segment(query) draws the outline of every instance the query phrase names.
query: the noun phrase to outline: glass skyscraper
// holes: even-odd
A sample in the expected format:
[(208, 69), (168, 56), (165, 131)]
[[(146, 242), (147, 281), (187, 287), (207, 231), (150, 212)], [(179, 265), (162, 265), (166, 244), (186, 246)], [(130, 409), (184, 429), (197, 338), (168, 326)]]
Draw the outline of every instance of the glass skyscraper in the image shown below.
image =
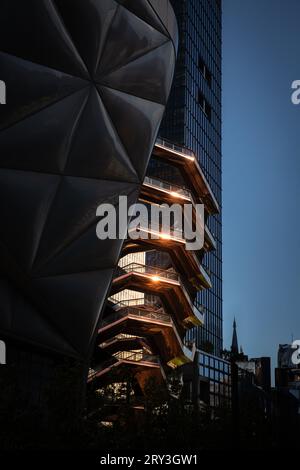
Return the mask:
[[(222, 167), (221, 144), (221, 48), (222, 44), (221, 33), (221, 0), (172, 0), (179, 26), (180, 40), (179, 56), (173, 88), (163, 123), (160, 132), (161, 137), (169, 139), (193, 150), (215, 195), (220, 207), (222, 207)], [(216, 241), (216, 250), (205, 255), (204, 263), (211, 277), (213, 287), (198, 294), (197, 302), (204, 307), (205, 317), (205, 326), (196, 328), (189, 332), (189, 339), (195, 339), (197, 347), (213, 354), (220, 355), (223, 340), (222, 335), (222, 214), (210, 218), (208, 225)]]

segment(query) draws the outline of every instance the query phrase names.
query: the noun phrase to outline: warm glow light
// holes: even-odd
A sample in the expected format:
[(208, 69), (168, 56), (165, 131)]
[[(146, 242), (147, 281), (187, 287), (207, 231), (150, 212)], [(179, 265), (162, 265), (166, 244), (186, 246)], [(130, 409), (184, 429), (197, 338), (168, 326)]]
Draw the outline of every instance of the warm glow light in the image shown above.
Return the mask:
[(160, 238), (166, 240), (170, 240), (171, 238), (171, 236), (170, 235), (161, 233), (160, 236)]
[(167, 149), (168, 151), (172, 153), (180, 156), (190, 160), (193, 161), (195, 161), (195, 157), (188, 155), (183, 152), (180, 152), (165, 146), (158, 143), (156, 143), (155, 146), (161, 148), (165, 150)]
[(154, 277), (153, 275), (151, 279), (153, 280), (151, 281), (158, 282), (160, 281), (160, 278), (158, 276), (154, 275)]
[(173, 197), (183, 199), (189, 199), (189, 198), (185, 196), (178, 193), (178, 192), (173, 191), (169, 193), (171, 194), (170, 195)]

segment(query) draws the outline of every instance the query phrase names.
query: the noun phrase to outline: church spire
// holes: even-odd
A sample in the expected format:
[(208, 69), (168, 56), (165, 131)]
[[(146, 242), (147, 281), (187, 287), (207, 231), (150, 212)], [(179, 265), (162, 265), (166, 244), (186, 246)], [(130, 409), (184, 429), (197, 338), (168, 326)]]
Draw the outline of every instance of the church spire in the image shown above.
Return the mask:
[(232, 354), (237, 355), (239, 354), (238, 342), (237, 333), (236, 323), (236, 319), (234, 317), (233, 328), (233, 333), (232, 337), (231, 352)]

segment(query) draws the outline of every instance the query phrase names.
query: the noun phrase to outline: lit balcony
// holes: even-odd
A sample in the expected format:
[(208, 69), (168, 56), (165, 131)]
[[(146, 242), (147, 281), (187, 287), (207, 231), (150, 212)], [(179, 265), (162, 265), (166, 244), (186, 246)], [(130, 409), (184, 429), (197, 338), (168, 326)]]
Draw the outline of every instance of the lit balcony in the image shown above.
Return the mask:
[(156, 378), (159, 381), (166, 380), (166, 376), (158, 358), (158, 357), (148, 354), (141, 350), (142, 351), (121, 351), (117, 352), (108, 360), (89, 370), (88, 379), (88, 383), (100, 378), (103, 386), (106, 376), (110, 383), (109, 373), (116, 369), (121, 372), (121, 369), (125, 368), (126, 370), (131, 369), (135, 376), (142, 390), (143, 390), (150, 377)]
[(207, 210), (210, 215), (219, 213), (220, 209), (217, 201), (209, 185), (193, 152), (186, 148), (172, 143), (166, 140), (158, 139), (157, 140), (152, 154), (161, 159), (169, 161), (170, 163), (179, 168), (189, 188), (192, 188), (192, 191), (196, 198), (199, 198), (205, 205)]
[(171, 367), (177, 367), (185, 363), (192, 361), (194, 357), (194, 352), (186, 347), (183, 343), (171, 316), (164, 313), (147, 305), (142, 308), (134, 306), (124, 306), (125, 304), (121, 302), (115, 306), (116, 311), (104, 319), (99, 330), (98, 342), (100, 342), (100, 348), (110, 352), (121, 346), (123, 348), (130, 346), (132, 350), (132, 344), (141, 343), (145, 349), (149, 343), (154, 344), (155, 350), (161, 359)]
[[(98, 338), (99, 346), (101, 350), (108, 354), (112, 355), (117, 352), (122, 351), (126, 351), (139, 349), (143, 349), (147, 350), (150, 355), (152, 352), (150, 343), (146, 337), (124, 333), (120, 333), (115, 336), (110, 337), (107, 331), (104, 332), (104, 337), (109, 338), (102, 342), (103, 337), (102, 336), (102, 328), (100, 328)], [(114, 330), (121, 331), (116, 328), (113, 321), (111, 331), (113, 335)], [(130, 331), (126, 327), (126, 323), (119, 324), (125, 326), (125, 331)]]
[[(160, 179), (146, 176), (140, 194), (140, 202), (145, 202), (149, 205), (154, 203), (159, 204), (165, 203), (172, 204), (192, 204), (194, 209), (193, 212), (193, 223), (196, 224), (196, 202), (191, 192), (187, 189)], [(216, 250), (216, 244), (213, 236), (207, 226), (205, 224), (204, 243), (204, 247), (205, 251)]]
[(123, 255), (143, 250), (155, 249), (168, 252), (172, 260), (174, 266), (177, 271), (189, 281), (196, 290), (207, 289), (212, 287), (211, 281), (207, 273), (201, 263), (201, 259), (197, 256), (195, 252), (186, 248), (186, 241), (182, 237), (169, 234), (165, 234), (160, 231), (156, 231), (152, 229), (148, 229), (140, 227), (139, 231), (141, 236), (136, 240), (132, 240), (129, 236), (123, 247)]
[(149, 198), (152, 202), (152, 200), (156, 200), (160, 204), (162, 200), (165, 202), (175, 203), (180, 203), (184, 204), (193, 202), (193, 198), (191, 192), (187, 189), (171, 183), (165, 181), (157, 178), (146, 176), (141, 190), (141, 198)]
[(204, 322), (203, 314), (193, 305), (192, 301), (183, 284), (179, 275), (173, 271), (160, 269), (155, 267), (143, 265), (135, 263), (132, 263), (120, 269), (120, 267), (112, 283), (111, 295), (126, 289), (134, 290), (150, 294), (155, 294), (160, 296), (165, 304), (168, 312), (176, 317), (177, 323), (185, 328), (190, 328), (197, 325), (202, 325)]

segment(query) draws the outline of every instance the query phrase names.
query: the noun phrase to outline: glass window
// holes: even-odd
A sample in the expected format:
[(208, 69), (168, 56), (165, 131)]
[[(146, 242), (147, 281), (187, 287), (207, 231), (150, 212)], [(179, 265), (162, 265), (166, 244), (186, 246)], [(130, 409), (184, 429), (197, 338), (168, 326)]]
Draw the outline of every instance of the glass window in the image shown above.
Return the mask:
[(208, 119), (211, 120), (211, 107), (204, 95), (200, 90), (199, 92), (198, 101), (202, 110)]
[(205, 79), (210, 87), (211, 87), (212, 77), (212, 75), (202, 57), (200, 55), (199, 60), (199, 69)]

